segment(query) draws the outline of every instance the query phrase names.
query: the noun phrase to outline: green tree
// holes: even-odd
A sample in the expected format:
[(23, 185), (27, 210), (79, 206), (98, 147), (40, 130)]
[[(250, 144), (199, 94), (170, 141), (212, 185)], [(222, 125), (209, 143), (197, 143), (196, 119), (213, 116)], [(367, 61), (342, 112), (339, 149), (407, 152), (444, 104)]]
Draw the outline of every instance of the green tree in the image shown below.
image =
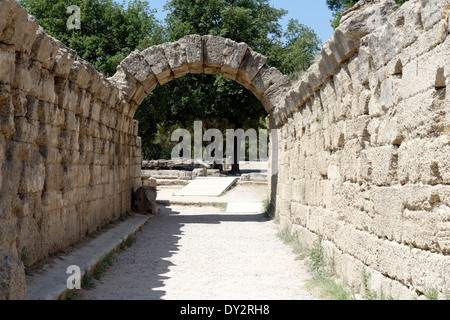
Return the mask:
[[(268, 58), (268, 64), (295, 78), (299, 73), (307, 68), (319, 50), (321, 41), (312, 30), (293, 19), (289, 24), (288, 30), (284, 31), (278, 21), (288, 12), (271, 6), (268, 0), (169, 0), (164, 8), (169, 12), (166, 20), (168, 40), (175, 41), (189, 34), (212, 35), (225, 37), (240, 42), (244, 42)], [(158, 116), (152, 106), (165, 104), (167, 109), (163, 112), (165, 127), (169, 127), (177, 123), (186, 129), (190, 128), (195, 120), (203, 120), (203, 123), (221, 130), (242, 128), (245, 130), (249, 128), (257, 129), (264, 126), (265, 111), (255, 96), (245, 88), (222, 76), (198, 75), (192, 75), (172, 81), (165, 86), (159, 87), (148, 97), (145, 104), (149, 108), (139, 108), (136, 117), (142, 123), (152, 123)], [(144, 154), (149, 155), (155, 148), (150, 141), (143, 139)], [(140, 127), (140, 136), (156, 136), (151, 127)]]
[[(147, 1), (134, 0), (130, 1), (127, 6), (115, 2), (111, 0), (19, 0), (20, 4), (27, 8), (30, 14), (36, 17), (46, 32), (77, 52), (80, 57), (91, 63), (106, 76), (112, 76), (116, 71), (117, 65), (135, 49), (139, 47), (147, 47), (165, 41), (163, 29), (154, 16), (155, 11), (151, 9)], [(66, 9), (70, 5), (77, 5), (81, 11), (81, 29), (68, 29), (66, 23), (69, 16)]]
[[(350, 8), (360, 0), (326, 0), (326, 3), (328, 7), (332, 12), (333, 10), (333, 17), (330, 21), (331, 25), (334, 29), (338, 27), (343, 13)], [(409, 0), (395, 0), (398, 5), (400, 6), (402, 5)]]

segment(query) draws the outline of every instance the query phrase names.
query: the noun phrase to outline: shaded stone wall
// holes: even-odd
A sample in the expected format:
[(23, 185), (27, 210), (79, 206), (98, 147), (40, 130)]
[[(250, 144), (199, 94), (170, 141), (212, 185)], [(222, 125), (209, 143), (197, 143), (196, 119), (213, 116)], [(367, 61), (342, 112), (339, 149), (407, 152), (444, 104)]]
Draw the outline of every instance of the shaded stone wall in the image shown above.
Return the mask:
[(370, 275), (369, 288), (380, 296), (409, 299), (435, 288), (443, 299), (450, 287), (450, 97), (446, 88), (450, 74), (450, 43), (448, 25), (450, 1), (428, 0), (412, 0), (398, 9), (393, 1), (362, 1), (346, 14), (334, 35), (324, 46), (314, 65), (303, 76), (284, 101), (280, 101), (269, 120), (279, 128), (279, 167), (276, 202), (281, 221), (299, 235), (301, 242), (310, 246), (321, 234), (326, 259), (339, 275), (358, 292), (364, 292), (363, 275)]
[(110, 221), (116, 219), (131, 208), (131, 190), (141, 184), (140, 169), (140, 141), (137, 135), (137, 125), (130, 114), (130, 100), (110, 81), (106, 79), (89, 64), (78, 58), (76, 53), (48, 35), (17, 1), (3, 0), (0, 4), (0, 214), (0, 249), (12, 259), (19, 260), (26, 254), (27, 263), (32, 264), (53, 252), (66, 247)]

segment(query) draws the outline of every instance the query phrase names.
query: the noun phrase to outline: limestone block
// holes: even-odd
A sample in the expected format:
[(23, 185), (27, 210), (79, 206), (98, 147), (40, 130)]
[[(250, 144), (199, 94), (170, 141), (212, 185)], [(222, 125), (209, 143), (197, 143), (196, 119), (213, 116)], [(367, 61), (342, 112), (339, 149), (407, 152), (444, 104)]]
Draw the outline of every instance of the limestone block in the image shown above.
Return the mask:
[(348, 70), (351, 75), (351, 79), (352, 87), (359, 91), (364, 90), (366, 85), (368, 81), (368, 77), (370, 70), (369, 55), (368, 57), (367, 49), (363, 47), (359, 47), (358, 54), (351, 57), (347, 66)]
[(282, 73), (275, 68), (264, 65), (253, 80), (251, 89), (254, 94), (261, 100), (262, 96), (271, 86), (285, 82), (289, 82), (290, 81), (288, 77), (283, 75)]
[(173, 73), (175, 78), (179, 78), (189, 73), (189, 69), (187, 60), (186, 49), (187, 44), (184, 38), (183, 38), (176, 42), (168, 43), (161, 44), (165, 54), (165, 56)]
[(298, 202), (292, 202), (291, 205), (291, 211), (290, 213), (294, 223), (301, 226), (306, 227), (311, 208), (311, 207), (302, 204)]
[(393, 116), (388, 116), (381, 120), (380, 121), (378, 132), (377, 143), (380, 145), (392, 145), (399, 146), (405, 138), (404, 134), (399, 129), (399, 123), (397, 115)]
[(337, 66), (338, 65), (336, 61), (334, 56), (332, 56), (330, 50), (328, 50), (322, 49), (321, 53), (320, 54), (315, 62), (318, 66), (318, 71), (319, 69), (321, 79), (325, 79), (332, 74), (332, 73)]
[(90, 82), (88, 87), (87, 90), (89, 90), (92, 94), (96, 96), (97, 94), (105, 84), (105, 81), (108, 82), (107, 78), (106, 80), (102, 72), (99, 72), (96, 70), (91, 66), (91, 67), (93, 71), (92, 73), (93, 75)]
[(155, 89), (157, 85), (157, 80), (150, 67), (138, 50), (133, 51), (128, 57), (121, 62), (121, 66), (129, 73), (133, 76), (142, 84), (144, 89), (146, 93), (149, 93)]
[(38, 146), (45, 147), (57, 147), (58, 145), (59, 134), (60, 130), (59, 127), (56, 127), (49, 124), (40, 124), (39, 133), (38, 137), (36, 138), (35, 142)]
[(4, 161), (2, 166), (2, 170), (4, 170), (2, 174), (3, 177), (2, 182), (2, 186), (1, 195), (16, 195), (18, 191), (20, 180), (21, 175), (23, 168), (23, 162), (19, 160), (14, 161)]
[(357, 170), (354, 169), (358, 167), (358, 161), (360, 153), (363, 150), (360, 141), (357, 139), (352, 139), (347, 141), (344, 148), (343, 147), (343, 152), (339, 154), (340, 159), (341, 167), (340, 166), (341, 175), (344, 181), (349, 181), (355, 183), (357, 182), (358, 174)]
[(284, 99), (290, 90), (292, 85), (288, 77), (284, 77), (281, 81), (269, 87), (264, 93), (262, 97), (261, 102), (268, 113), (272, 110), (275, 105), (281, 106), (281, 110), (279, 110), (284, 113), (283, 119), (290, 115), (291, 111), (291, 107), (289, 103)]
[(386, 186), (393, 185), (398, 179), (397, 173), (398, 161), (398, 152), (394, 146), (384, 146), (383, 147), (379, 147), (361, 151), (361, 155), (362, 167), (364, 171), (361, 176), (363, 179), (368, 178), (374, 184), (380, 186)]
[(68, 48), (64, 46), (62, 46), (58, 51), (58, 52), (54, 60), (53, 71), (56, 75), (63, 77), (67, 77), (68, 76), (73, 65), (77, 57), (77, 53), (75, 51)]
[(8, 84), (8, 85), (12, 83), (14, 79), (15, 69), (15, 51), (13, 46), (8, 45), (0, 43), (0, 83), (4, 84)]
[(20, 6), (17, 2), (13, 2), (8, 18), (8, 22), (5, 26), (3, 30), (3, 34), (1, 36), (2, 42), (12, 44), (16, 47), (17, 51), (24, 51), (29, 53), (34, 40), (36, 37), (36, 31), (39, 26), (37, 20), (33, 17), (29, 15), (26, 9)]
[(43, 67), (49, 70), (52, 70), (54, 63), (54, 59), (57, 55), (62, 43), (52, 37), (48, 36), (46, 32), (40, 27), (39, 27), (36, 33), (37, 36), (32, 48), (32, 56), (37, 60), (42, 63)]
[(38, 105), (38, 118), (40, 123), (43, 124), (48, 124), (57, 127), (63, 127), (65, 118), (64, 114), (64, 110), (50, 103), (44, 101), (40, 101)]
[[(30, 92), (41, 97), (42, 95), (42, 91), (41, 86), (38, 85), (40, 81), (40, 72), (33, 73), (31, 69), (27, 67), (25, 61), (19, 61), (22, 63), (17, 63), (16, 65), (13, 83), (12, 84), (12, 88), (19, 89), (25, 92)], [(35, 73), (39, 77), (37, 80), (32, 78)]]
[(229, 39), (225, 39), (225, 46), (223, 54), (223, 60), (221, 69), (221, 73), (226, 77), (230, 79), (235, 80), (237, 76), (239, 68), (241, 64), (245, 54), (248, 48), (248, 45), (244, 43), (237, 43)]
[(315, 91), (319, 88), (319, 85), (321, 85), (323, 79), (319, 69), (319, 65), (315, 62), (306, 72), (304, 75), (306, 78), (311, 88)]
[(157, 79), (160, 85), (163, 85), (169, 82), (173, 79), (173, 74), (168, 62), (165, 56), (164, 51), (161, 45), (157, 46), (154, 46), (143, 51), (141, 54), (144, 58), (151, 68), (153, 73)]
[(413, 98), (408, 99), (401, 102), (398, 107), (398, 130), (403, 134), (406, 139), (413, 139), (417, 137), (427, 137), (432, 132), (444, 132), (445, 128), (445, 102), (439, 94), (433, 89), (418, 94)]
[(7, 28), (10, 22), (9, 21), (11, 11), (14, 7), (15, 9), (15, 1), (11, 0), (2, 0), (2, 2), (0, 2), (0, 40), (3, 40), (2, 33), (6, 26)]
[(38, 164), (24, 163), (22, 170), (21, 180), (20, 180), (18, 192), (22, 194), (31, 193), (35, 193), (43, 190), (46, 172), (45, 169), (45, 165), (42, 163)]
[(13, 136), (11, 137), (16, 141), (26, 142), (28, 143), (32, 142), (38, 137), (39, 133), (39, 122), (37, 121), (31, 120), (27, 120), (27, 119), (23, 117), (18, 117), (20, 118), (15, 118), (15, 124), (16, 130)]
[(375, 2), (371, 1), (361, 1), (351, 8), (351, 9), (344, 13), (338, 28), (344, 34), (346, 39), (353, 43), (358, 43), (360, 39), (366, 35), (371, 33), (379, 27), (384, 25), (387, 21), (391, 14), (395, 12), (398, 8), (397, 4), (392, 0), (385, 1), (379, 1)]
[(10, 89), (9, 86), (0, 86), (0, 105), (2, 106), (0, 109), (0, 133), (6, 138), (10, 137), (15, 132), (14, 113), (14, 107), (10, 93)]
[(21, 261), (14, 260), (7, 256), (3, 250), (0, 250), (0, 270), (2, 271), (0, 274), (0, 300), (26, 300), (26, 279), (24, 266)]
[(14, 107), (14, 116), (17, 117), (25, 117), (27, 114), (27, 106), (26, 108), (27, 101), (26, 94), (23, 92), (19, 90), (13, 89), (11, 93), (12, 95), (12, 99)]
[(306, 101), (313, 93), (313, 91), (308, 82), (303, 78), (295, 85), (294, 90), (299, 93), (301, 100), (302, 101)]
[(397, 32), (396, 28), (392, 24), (388, 23), (389, 24), (383, 26), (379, 32), (372, 34), (367, 38), (370, 52), (372, 55), (376, 70), (384, 66), (402, 50), (404, 41), (403, 38), (402, 33)]
[(446, 183), (450, 180), (449, 169), (450, 164), (447, 156), (449, 148), (449, 138), (447, 134), (436, 138), (430, 138), (414, 139), (407, 142), (403, 142), (398, 151), (398, 165), (399, 179), (402, 184), (411, 183), (421, 183), (434, 185)]
[(44, 69), (42, 69), (40, 86), (42, 86), (42, 92), (41, 99), (45, 101), (47, 101), (51, 103), (55, 103), (56, 102), (55, 81), (55, 77), (49, 72)]
[(138, 106), (142, 103), (148, 94), (145, 89), (144, 86), (140, 85), (139, 85), (136, 90), (131, 97), (133, 99), (129, 102), (134, 105), (130, 108), (128, 115), (131, 117), (134, 117), (135, 111), (136, 111)]
[(236, 81), (244, 86), (249, 86), (260, 70), (267, 62), (267, 58), (249, 48), (248, 48), (242, 62), (237, 76)]
[(352, 54), (353, 54), (355, 50), (359, 44), (359, 41), (353, 40), (346, 32), (342, 27), (338, 27), (335, 31), (331, 38), (327, 41), (327, 47), (329, 48), (330, 56), (329, 56), (331, 61), (336, 61), (337, 65), (341, 63), (345, 60)]
[(185, 52), (186, 50), (186, 59), (188, 64), (189, 72), (192, 73), (203, 73), (203, 64), (204, 60), (203, 49), (203, 40), (202, 36), (198, 35), (188, 35), (183, 38), (186, 45)]
[(273, 109), (272, 112), (267, 116), (265, 120), (266, 120), (266, 125), (268, 129), (273, 130), (271, 129), (276, 129), (278, 125), (278, 123), (274, 114), (273, 113)]
[(130, 99), (141, 86), (142, 88), (142, 84), (138, 83), (138, 82), (135, 77), (126, 71), (122, 65), (117, 66), (117, 72), (115, 73), (116, 74), (107, 80), (112, 83)]
[(290, 111), (291, 112), (295, 112), (300, 106), (301, 100), (300, 102), (300, 97), (297, 93), (293, 91), (289, 91), (285, 97), (285, 103), (288, 108)]
[[(414, 12), (414, 13), (418, 11), (419, 14), (416, 15), (416, 17), (420, 17), (421, 21), (421, 26), (422, 24), (424, 31), (430, 28), (436, 23), (441, 21), (445, 12), (446, 8), (448, 9), (448, 1), (446, 0), (438, 1), (440, 0), (435, 0), (431, 1), (428, 1), (424, 3), (416, 2), (409, 4), (404, 8), (405, 12)], [(416, 8), (410, 8), (414, 6)]]
[(79, 88), (84, 89), (88, 89), (93, 81), (94, 77), (98, 77), (98, 74), (94, 68), (90, 64), (83, 60), (77, 57), (72, 66), (68, 78), (71, 82), (75, 83)]
[(224, 55), (226, 44), (225, 39), (221, 37), (207, 35), (203, 37), (205, 58), (204, 63), (204, 74), (217, 74), (221, 72), (221, 68), (223, 63)]

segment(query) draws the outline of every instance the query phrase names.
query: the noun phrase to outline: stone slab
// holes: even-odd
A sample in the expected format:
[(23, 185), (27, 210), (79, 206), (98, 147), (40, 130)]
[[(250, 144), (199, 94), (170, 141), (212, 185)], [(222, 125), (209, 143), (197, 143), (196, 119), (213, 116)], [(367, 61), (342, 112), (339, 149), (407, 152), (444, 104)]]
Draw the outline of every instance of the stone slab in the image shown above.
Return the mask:
[(136, 215), (119, 224), (115, 227), (102, 234), (80, 249), (74, 251), (66, 256), (59, 257), (48, 269), (41, 273), (37, 273), (27, 278), (27, 300), (59, 300), (64, 296), (67, 290), (67, 280), (70, 275), (66, 273), (68, 267), (74, 265), (80, 267), (82, 276), (84, 276), (86, 270), (92, 270), (105, 255), (116, 250), (120, 245), (128, 236), (133, 234), (151, 218), (151, 216)]
[(218, 178), (214, 177), (212, 178), (198, 178), (189, 183), (189, 184), (174, 195), (179, 196), (212, 196), (216, 197), (219, 196), (229, 189), (239, 178), (237, 177), (222, 177)]
[(260, 202), (228, 202), (227, 208), (226, 211), (228, 213), (262, 213), (265, 211), (264, 208), (264, 204)]

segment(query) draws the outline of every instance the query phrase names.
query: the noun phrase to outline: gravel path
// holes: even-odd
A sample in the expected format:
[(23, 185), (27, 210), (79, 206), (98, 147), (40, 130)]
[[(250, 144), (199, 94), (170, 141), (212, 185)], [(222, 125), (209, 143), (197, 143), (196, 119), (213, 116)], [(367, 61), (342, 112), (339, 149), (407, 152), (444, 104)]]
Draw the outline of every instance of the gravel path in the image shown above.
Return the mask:
[(136, 243), (115, 257), (114, 264), (96, 285), (94, 289), (83, 292), (79, 299), (92, 300), (281, 300), (311, 300), (316, 298), (302, 288), (309, 275), (303, 262), (296, 260), (291, 248), (286, 245), (276, 236), (277, 226), (260, 214), (239, 214), (225, 213), (218, 208), (206, 207), (172, 206), (167, 208), (161, 207), (160, 213), (149, 222), (137, 236)]

